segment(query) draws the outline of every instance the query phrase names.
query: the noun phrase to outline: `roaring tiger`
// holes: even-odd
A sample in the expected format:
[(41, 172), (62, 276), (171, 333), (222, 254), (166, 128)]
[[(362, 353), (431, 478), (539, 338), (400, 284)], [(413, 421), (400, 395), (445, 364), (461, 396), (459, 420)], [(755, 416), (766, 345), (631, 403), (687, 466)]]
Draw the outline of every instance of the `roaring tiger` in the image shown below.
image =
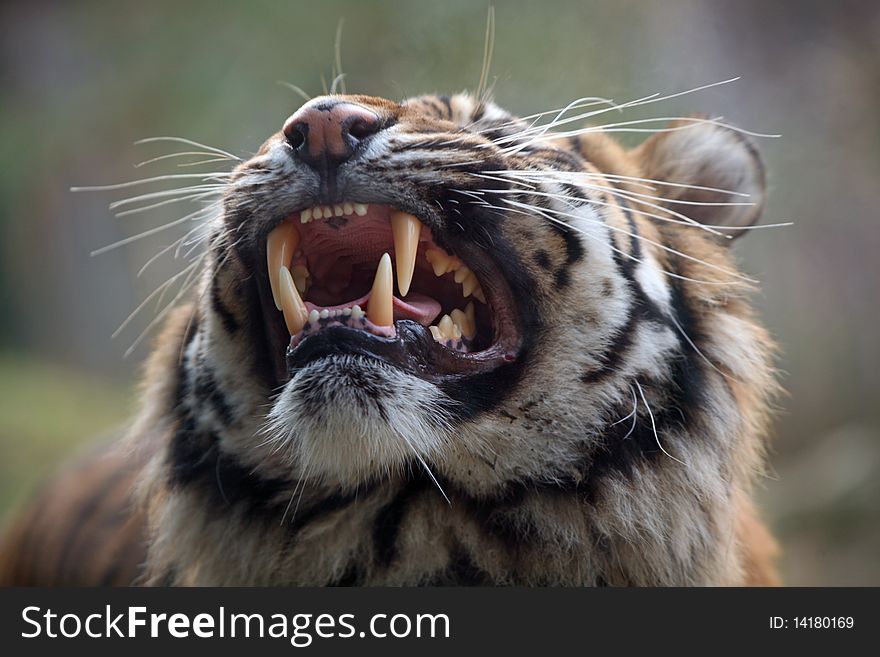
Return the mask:
[[(632, 149), (623, 148), (602, 125), (565, 131), (566, 120), (539, 115), (520, 119), (476, 95), (422, 96), (399, 103), (365, 95), (332, 95), (308, 100), (258, 151), (223, 178), (221, 211), (207, 224), (211, 240), (194, 298), (171, 315), (148, 363), (140, 412), (126, 439), (85, 459), (51, 484), (7, 530), (0, 556), (0, 579), (7, 584), (285, 585), (766, 585), (776, 583), (775, 543), (756, 514), (751, 489), (763, 466), (769, 407), (775, 393), (774, 346), (748, 303), (754, 282), (738, 270), (729, 249), (730, 238), (756, 222), (766, 193), (760, 157), (740, 130), (703, 117), (678, 120)], [(608, 111), (596, 101), (583, 100), (578, 120)]]

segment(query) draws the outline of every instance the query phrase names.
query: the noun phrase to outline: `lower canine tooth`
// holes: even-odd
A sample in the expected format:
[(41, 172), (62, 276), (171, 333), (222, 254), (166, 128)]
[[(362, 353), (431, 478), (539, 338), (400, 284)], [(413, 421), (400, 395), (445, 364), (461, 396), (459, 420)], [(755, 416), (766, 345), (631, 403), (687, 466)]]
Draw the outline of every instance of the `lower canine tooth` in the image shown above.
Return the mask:
[(374, 324), (378, 326), (391, 326), (393, 322), (393, 276), (391, 260), (388, 253), (384, 253), (380, 260), (376, 273), (367, 308), (367, 318)]
[(279, 269), (288, 267), (300, 241), (300, 235), (295, 225), (291, 221), (286, 221), (272, 230), (267, 239), (267, 265), (273, 299), (277, 309), (281, 311), (281, 303), (279, 289)]
[(278, 274), (279, 280), (279, 294), (281, 302), (281, 309), (289, 332), (292, 336), (298, 334), (302, 329), (308, 319), (308, 315), (305, 306), (296, 289), (290, 271), (285, 267), (281, 267)]
[(422, 225), (418, 218), (410, 214), (398, 211), (392, 211), (390, 217), (395, 253), (398, 286), (401, 296), (407, 296), (412, 280), (418, 248), (419, 238)]

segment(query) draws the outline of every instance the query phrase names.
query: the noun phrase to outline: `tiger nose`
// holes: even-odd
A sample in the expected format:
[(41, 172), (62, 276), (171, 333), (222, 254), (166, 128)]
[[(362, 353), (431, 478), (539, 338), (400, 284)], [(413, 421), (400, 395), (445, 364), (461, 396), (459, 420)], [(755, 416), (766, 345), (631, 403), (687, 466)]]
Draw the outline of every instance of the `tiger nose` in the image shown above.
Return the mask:
[(313, 168), (322, 169), (336, 168), (350, 158), (362, 142), (379, 131), (380, 127), (379, 116), (365, 107), (344, 101), (326, 101), (304, 106), (287, 119), (283, 127), (283, 133), (298, 158)]

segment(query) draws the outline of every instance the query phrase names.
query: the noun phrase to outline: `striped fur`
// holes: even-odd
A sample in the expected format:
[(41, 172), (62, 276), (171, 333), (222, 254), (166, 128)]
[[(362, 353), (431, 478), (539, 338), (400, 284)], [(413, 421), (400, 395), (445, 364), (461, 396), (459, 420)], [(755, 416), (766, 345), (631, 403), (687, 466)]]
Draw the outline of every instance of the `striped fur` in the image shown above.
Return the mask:
[[(526, 126), (495, 106), (460, 95), (421, 97), (401, 104), (362, 96), (349, 97), (381, 114), (385, 127), (339, 177), (347, 197), (372, 203), (376, 188), (419, 208), (418, 216), (464, 260), (477, 251), (491, 255), (514, 294), (522, 320), (523, 346), (519, 358), (491, 373), (437, 386), (387, 366), (350, 357), (327, 358), (288, 381), (270, 357), (258, 291), (269, 285), (263, 266), (266, 234), (284, 215), (313, 203), (314, 180), (286, 154), (280, 134), (266, 142), (255, 157), (238, 168), (229, 183), (198, 300), (173, 317), (150, 363), (143, 409), (129, 440), (151, 446), (139, 488), (149, 545), (142, 575), (147, 584), (423, 585), (430, 584), (611, 585), (729, 585), (774, 583), (773, 544), (750, 503), (753, 480), (762, 467), (768, 403), (775, 390), (772, 341), (756, 321), (727, 245), (698, 228), (650, 219), (635, 195), (646, 191), (625, 175), (737, 190), (763, 201), (763, 171), (753, 148), (733, 132), (711, 125), (656, 135), (629, 152), (601, 132), (532, 143), (515, 135)], [(756, 220), (759, 208), (699, 205), (690, 214), (706, 224), (744, 226)], [(703, 189), (657, 186), (673, 209), (675, 202), (713, 202), (718, 194)], [(535, 178), (528, 187), (495, 171), (591, 173), (591, 178)], [(265, 441), (268, 419), (290, 425), (281, 448)], [(403, 427), (425, 462), (426, 468), (396, 445)]]

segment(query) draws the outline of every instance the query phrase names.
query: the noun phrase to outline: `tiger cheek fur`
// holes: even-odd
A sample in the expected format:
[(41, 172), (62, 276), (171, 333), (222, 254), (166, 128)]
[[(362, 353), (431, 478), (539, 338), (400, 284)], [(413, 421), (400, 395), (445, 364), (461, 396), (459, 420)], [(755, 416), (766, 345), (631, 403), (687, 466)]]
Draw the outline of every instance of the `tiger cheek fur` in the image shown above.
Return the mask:
[[(348, 134), (322, 133), (327, 144), (354, 149), (343, 163), (303, 164), (320, 128), (311, 115), (298, 114), (231, 177), (198, 301), (170, 322), (150, 367), (154, 380), (133, 438), (160, 442), (143, 475), (141, 493), (150, 515), (146, 582), (154, 584), (461, 584), (680, 585), (767, 583), (773, 540), (755, 545), (750, 486), (762, 463), (767, 404), (775, 389), (771, 343), (747, 305), (748, 283), (737, 271), (724, 240), (697, 227), (649, 216), (675, 217), (645, 204), (681, 209), (680, 201), (712, 202), (722, 187), (763, 199), (763, 172), (752, 147), (731, 131), (708, 123), (656, 136), (629, 152), (598, 131), (573, 138), (532, 140), (520, 132), (529, 126), (496, 107), (463, 96), (419, 98), (399, 104), (363, 96), (316, 99), (306, 109), (350, 113), (367, 126)], [(393, 338), (378, 330), (349, 338), (357, 311), (332, 315), (301, 324), (292, 305), (284, 320), (272, 302), (277, 282), (266, 267), (269, 234), (291, 215), (303, 251), (363, 222), (387, 221), (396, 211), (417, 218), (430, 247), (469, 266), (488, 301), (477, 301), (477, 337), (454, 354), (406, 310)], [(700, 221), (711, 226), (743, 227), (756, 220), (758, 207), (700, 205)], [(359, 267), (358, 255), (346, 251), (333, 268)], [(413, 280), (416, 292), (431, 273), (423, 261)], [(288, 352), (291, 322), (306, 336)], [(314, 218), (315, 209), (337, 205), (343, 210)], [(316, 260), (306, 260), (314, 282), (321, 277)], [(300, 290), (304, 306), (320, 298)], [(328, 335), (351, 341), (343, 351)]]

